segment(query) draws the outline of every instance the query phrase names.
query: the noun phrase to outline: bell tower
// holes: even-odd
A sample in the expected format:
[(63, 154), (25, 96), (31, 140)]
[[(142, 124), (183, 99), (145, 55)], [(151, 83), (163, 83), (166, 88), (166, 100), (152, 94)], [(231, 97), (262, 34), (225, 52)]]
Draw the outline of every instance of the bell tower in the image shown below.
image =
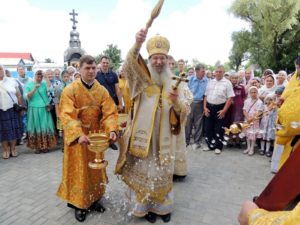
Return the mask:
[(81, 47), (81, 42), (79, 36), (80, 36), (78, 31), (76, 30), (77, 28), (76, 24), (79, 22), (76, 20), (76, 16), (78, 16), (78, 12), (77, 14), (74, 9), (73, 9), (71, 13), (68, 14), (71, 16), (71, 20), (73, 24), (72, 26), (72, 30), (70, 33), (70, 37), (69, 46), (67, 50), (65, 51), (64, 56), (64, 61), (67, 66), (73, 66), (76, 68), (78, 68), (78, 62), (81, 57), (81, 56), (85, 54), (85, 52)]

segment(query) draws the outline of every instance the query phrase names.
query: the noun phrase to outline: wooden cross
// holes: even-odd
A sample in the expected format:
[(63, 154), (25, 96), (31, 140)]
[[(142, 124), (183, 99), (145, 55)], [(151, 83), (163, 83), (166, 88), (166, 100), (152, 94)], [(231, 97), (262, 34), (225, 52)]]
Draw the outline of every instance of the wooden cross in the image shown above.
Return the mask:
[(77, 12), (76, 14), (74, 8), (71, 13), (68, 14), (72, 16), (72, 18), (70, 19), (73, 23), (73, 28), (76, 29), (76, 23), (78, 23), (78, 20), (77, 22), (75, 17), (79, 15), (78, 14)]
[(173, 90), (177, 90), (177, 89), (181, 82), (189, 82), (187, 78), (186, 80), (186, 75), (184, 72), (182, 73), (177, 77), (178, 76), (173, 76), (172, 79), (175, 80), (176, 80), (175, 86), (174, 84), (172, 87)]

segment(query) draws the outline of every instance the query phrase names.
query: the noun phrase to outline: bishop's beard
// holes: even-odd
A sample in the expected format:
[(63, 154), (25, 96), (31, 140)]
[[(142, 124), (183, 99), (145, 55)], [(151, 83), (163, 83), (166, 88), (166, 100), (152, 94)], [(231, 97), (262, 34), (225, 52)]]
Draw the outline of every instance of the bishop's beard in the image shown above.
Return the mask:
[(170, 86), (171, 86), (172, 80), (172, 75), (173, 75), (169, 67), (166, 65), (161, 73), (158, 73), (153, 66), (149, 63), (148, 65), (149, 73), (150, 71), (152, 81), (156, 82), (154, 83), (161, 87)]

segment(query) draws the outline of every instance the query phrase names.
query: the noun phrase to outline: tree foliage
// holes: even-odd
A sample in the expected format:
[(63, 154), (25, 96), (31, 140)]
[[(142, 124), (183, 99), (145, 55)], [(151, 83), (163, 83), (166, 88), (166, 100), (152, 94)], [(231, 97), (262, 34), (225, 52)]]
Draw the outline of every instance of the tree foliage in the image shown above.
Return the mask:
[(248, 22), (250, 26), (249, 35), (250, 39), (246, 40), (247, 44), (241, 46), (241, 40), (243, 36), (242, 30), (238, 35), (237, 38), (233, 36), (233, 40), (234, 42), (232, 50), (231, 64), (237, 66), (240, 59), (247, 57), (247, 53), (252, 62), (259, 65), (262, 68), (266, 68), (270, 67), (276, 70), (293, 66), (293, 61), (297, 56), (299, 48), (295, 44), (295, 37), (299, 36), (300, 27), (299, 26), (300, 21), (299, 18), (300, 0), (235, 0), (232, 5), (230, 11), (236, 16)]
[(233, 32), (232, 35), (233, 46), (232, 47), (229, 58), (230, 62), (230, 67), (237, 71), (239, 70), (239, 68), (243, 62), (249, 59), (250, 55), (249, 51), (250, 47), (251, 40), (251, 34), (249, 31), (243, 30), (238, 32)]
[(114, 71), (118, 70), (121, 65), (122, 61), (121, 56), (121, 50), (116, 46), (118, 45), (109, 44), (108, 46), (107, 44), (107, 49), (105, 49), (102, 53), (95, 57), (97, 65), (100, 61), (100, 58), (103, 56), (108, 56), (110, 60), (110, 68)]

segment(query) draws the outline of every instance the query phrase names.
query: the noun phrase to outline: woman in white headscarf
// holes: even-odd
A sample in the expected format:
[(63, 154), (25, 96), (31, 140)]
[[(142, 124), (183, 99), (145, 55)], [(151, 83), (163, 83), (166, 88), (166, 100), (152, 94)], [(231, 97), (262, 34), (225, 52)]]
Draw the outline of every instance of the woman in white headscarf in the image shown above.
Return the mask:
[(14, 108), (14, 104), (22, 105), (22, 97), (18, 88), (18, 83), (12, 78), (6, 77), (5, 72), (5, 68), (0, 64), (0, 141), (2, 145), (3, 151), (2, 155), (3, 159), (7, 159), (11, 156), (16, 157), (18, 156), (15, 146), (16, 146), (16, 140), (22, 138), (22, 124), (20, 114), (20, 112), (17, 112)]
[(270, 74), (265, 76), (265, 83), (259, 90), (258, 95), (259, 93), (259, 97), (263, 102), (265, 98), (265, 97), (270, 94), (275, 94), (276, 86), (275, 79), (274, 75), (273, 75)]
[(283, 70), (282, 70), (278, 72), (277, 79), (277, 86), (283, 85), (285, 88), (288, 83), (287, 77), (287, 73)]

